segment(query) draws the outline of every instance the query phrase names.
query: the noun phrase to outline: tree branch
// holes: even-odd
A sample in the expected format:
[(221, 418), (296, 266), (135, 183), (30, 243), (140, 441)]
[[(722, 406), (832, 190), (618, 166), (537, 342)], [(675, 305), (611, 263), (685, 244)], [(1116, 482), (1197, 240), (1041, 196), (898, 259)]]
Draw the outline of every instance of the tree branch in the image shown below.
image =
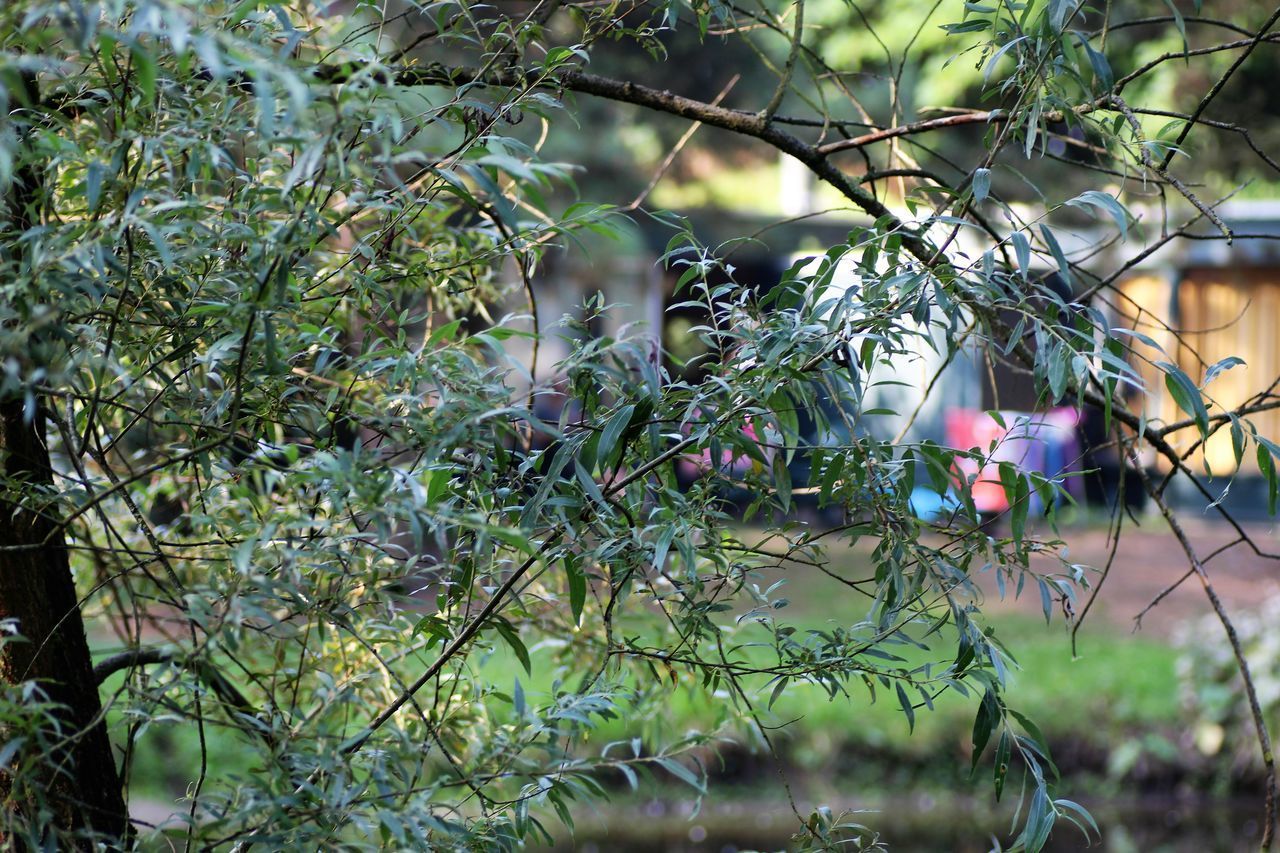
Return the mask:
[[(219, 670), (206, 660), (181, 656), (177, 650), (158, 648), (137, 648), (127, 650), (105, 658), (93, 666), (94, 685), (100, 686), (113, 674), (126, 669), (157, 664), (172, 664), (189, 669), (208, 687), (231, 714), (233, 719), (238, 716), (256, 720), (262, 719), (259, 712), (237, 687), (222, 674)], [(275, 737), (271, 731), (260, 726), (252, 726), (241, 723), (240, 728), (251, 731), (270, 745), (274, 745)]]
[(101, 660), (93, 666), (94, 684), (100, 686), (112, 675), (122, 670), (142, 666), (164, 663), (173, 663), (176, 659), (176, 654), (171, 650), (156, 648), (137, 648), (124, 651)]
[(1173, 146), (1164, 156), (1160, 169), (1167, 169), (1177, 148), (1181, 146), (1189, 134), (1193, 126), (1210, 104), (1222, 90), (1236, 71), (1248, 58), (1256, 48), (1266, 37), (1268, 32), (1280, 18), (1280, 6), (1276, 9), (1249, 42), (1243, 51), (1203, 97), (1193, 112), (1190, 120), (1181, 130)]

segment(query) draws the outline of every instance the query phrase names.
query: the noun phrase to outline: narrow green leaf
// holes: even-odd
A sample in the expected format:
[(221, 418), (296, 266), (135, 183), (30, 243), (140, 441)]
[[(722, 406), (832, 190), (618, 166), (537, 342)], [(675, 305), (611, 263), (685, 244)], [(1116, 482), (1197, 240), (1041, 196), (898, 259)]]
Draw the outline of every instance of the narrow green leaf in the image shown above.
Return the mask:
[(700, 792), (705, 791), (705, 785), (698, 775), (674, 758), (662, 758), (657, 761), (662, 767), (675, 776)]
[(665, 523), (661, 529), (654, 550), (653, 564), (656, 571), (661, 571), (665, 563), (665, 559), (676, 534), (676, 525), (669, 523)]
[(1185, 372), (1171, 362), (1157, 362), (1157, 366), (1166, 373), (1166, 386), (1179, 409), (1193, 418), (1203, 437), (1207, 437), (1208, 425), (1208, 413), (1200, 390)]
[(616, 768), (623, 774), (632, 790), (634, 791), (638, 789), (638, 780), (635, 772), (628, 764), (617, 764)]
[(101, 195), (104, 172), (103, 164), (95, 160), (87, 163), (85, 178), (85, 194), (87, 210), (91, 214), (96, 212)]
[(1088, 190), (1065, 202), (1065, 205), (1081, 208), (1093, 207), (1106, 212), (1115, 222), (1122, 238), (1126, 238), (1131, 218), (1129, 213), (1116, 197), (1108, 193), (1096, 190)]
[(565, 560), (567, 588), (571, 612), (575, 625), (581, 625), (581, 617), (585, 603), (587, 588), (587, 582), (585, 574), (582, 570), (577, 555), (570, 554)]
[(1244, 431), (1238, 418), (1233, 413), (1230, 417), (1230, 433), (1233, 449), (1234, 460), (1237, 467), (1241, 466), (1245, 448), (1245, 438)]
[(1011, 755), (1011, 740), (1007, 731), (1002, 731), (997, 746), (993, 768), (995, 794), (997, 802), (1001, 798), (1008, 772)]
[(457, 332), (461, 327), (463, 323), (463, 319), (457, 319), (443, 325), (433, 331), (424, 346), (424, 350), (429, 350), (433, 348), (438, 344), (445, 343), (452, 341)]
[(1164, 0), (1165, 4), (1169, 9), (1173, 16), (1176, 29), (1177, 29), (1181, 39), (1185, 62), (1189, 62), (1189, 56), (1186, 55), (1189, 48), (1186, 30), (1186, 25), (1182, 15), (1176, 4), (1173, 0)]
[(439, 503), (442, 496), (446, 493), (448, 484), (450, 479), (451, 469), (447, 468), (438, 468), (431, 471), (428, 480), (426, 494), (426, 503), (428, 507), (434, 507)]
[(135, 44), (131, 49), (137, 85), (147, 103), (154, 102), (156, 94), (157, 66), (156, 60), (151, 52)]
[(772, 691), (768, 703), (768, 708), (772, 708), (774, 704), (783, 693), (789, 682), (789, 678), (785, 676), (779, 678)]
[(1009, 236), (1014, 246), (1019, 272), (1024, 280), (1029, 281), (1030, 271), (1031, 250), (1030, 243), (1025, 233), (1021, 231), (1015, 231)]
[(981, 203), (988, 197), (990, 189), (991, 177), (991, 170), (987, 168), (979, 168), (974, 171), (972, 185), (974, 203)]
[(773, 459), (772, 467), (774, 478), (774, 487), (783, 511), (788, 512), (791, 506), (792, 483), (789, 469), (783, 454), (776, 454)]
[(1207, 387), (1210, 382), (1219, 374), (1236, 366), (1245, 365), (1245, 362), (1240, 358), (1234, 356), (1230, 356), (1222, 359), (1207, 368), (1204, 381), (1201, 386), (1201, 388)]
[(633, 414), (636, 408), (634, 404), (627, 404), (618, 409), (610, 419), (602, 431), (599, 446), (598, 459), (602, 466), (606, 466), (614, 460), (615, 456), (621, 453), (622, 449), (618, 447), (620, 438), (630, 423)]
[(1076, 802), (1062, 798), (1054, 800), (1054, 804), (1058, 807), (1067, 809), (1073, 812), (1088, 824), (1095, 834), (1101, 836), (1101, 832), (1095, 820), (1088, 810)]
[(993, 690), (988, 689), (984, 694), (976, 715), (972, 735), (973, 752), (972, 757), (972, 765), (975, 770), (985, 748), (1000, 721), (999, 708), (999, 702)]
[(904, 688), (901, 681), (897, 681), (895, 684), (898, 701), (908, 722), (909, 730), (913, 732), (914, 728), (915, 715), (913, 705)]
[(1073, 278), (1068, 260), (1056, 238), (1047, 225), (1041, 223), (1040, 230), (1043, 238), (1058, 266), (1060, 274), (1068, 286), (1073, 286)]
[(1268, 484), (1268, 512), (1272, 515), (1276, 515), (1277, 505), (1277, 499), (1280, 494), (1280, 482), (1277, 478), (1277, 472), (1274, 459), (1269, 451), (1263, 444), (1259, 443), (1256, 452), (1256, 458), (1261, 474)]
[(531, 674), (531, 660), (527, 649), (513, 625), (503, 617), (494, 617), (493, 623), (496, 630), (512, 649), (527, 674)]

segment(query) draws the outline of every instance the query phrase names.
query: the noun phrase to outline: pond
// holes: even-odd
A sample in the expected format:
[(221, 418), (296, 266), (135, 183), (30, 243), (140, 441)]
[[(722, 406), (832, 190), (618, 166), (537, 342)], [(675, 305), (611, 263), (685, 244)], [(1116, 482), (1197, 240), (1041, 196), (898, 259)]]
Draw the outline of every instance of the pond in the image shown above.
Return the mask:
[[(674, 853), (735, 853), (752, 850), (781, 850), (791, 848), (797, 819), (784, 802), (736, 800), (708, 804), (694, 816), (692, 804), (652, 800), (619, 804), (579, 818), (574, 838), (565, 837), (553, 850), (592, 853), (627, 853), (643, 851), (670, 851)], [(1258, 802), (1160, 797), (1087, 803), (1104, 834), (1100, 845), (1096, 836), (1090, 842), (1070, 824), (1060, 822), (1046, 851), (1102, 850), (1114, 853), (1183, 853), (1230, 852), (1256, 849), (1260, 835)], [(879, 832), (891, 850), (985, 853), (993, 848), (994, 836), (1008, 843), (1010, 813), (990, 811), (988, 799), (959, 797), (940, 799), (924, 795), (882, 802), (876, 810), (850, 815), (850, 819)]]

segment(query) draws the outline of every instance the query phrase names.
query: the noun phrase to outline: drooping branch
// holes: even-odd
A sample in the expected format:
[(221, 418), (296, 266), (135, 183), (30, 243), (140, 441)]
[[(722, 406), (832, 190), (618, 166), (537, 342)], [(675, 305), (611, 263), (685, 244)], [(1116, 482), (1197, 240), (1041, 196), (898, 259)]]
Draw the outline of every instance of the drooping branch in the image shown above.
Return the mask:
[[(759, 114), (729, 109), (663, 90), (575, 70), (549, 75), (510, 69), (484, 72), (435, 64), (396, 71), (388, 79), (399, 85), (441, 85), (464, 86), (469, 84), (552, 88), (600, 97), (683, 118), (759, 140), (798, 159), (866, 213), (902, 234), (905, 247), (930, 269), (947, 264), (925, 237), (905, 226), (887, 207), (827, 159), (829, 154), (896, 137), (930, 130), (1006, 119), (999, 111), (963, 114), (881, 130), (858, 138), (820, 146), (810, 144), (776, 127)], [(535, 560), (535, 555), (513, 573), (479, 613), (402, 696), (385, 709), (343, 751), (350, 753), (359, 750), (372, 734), (472, 639)], [(1180, 457), (1161, 432), (1122, 406), (1113, 406), (1114, 418), (1137, 432), (1175, 465), (1181, 467)], [(316, 78), (331, 82), (343, 82), (350, 70), (334, 67), (316, 70)], [(1091, 404), (1102, 407), (1106, 401), (1090, 388), (1083, 394)], [(974, 305), (995, 330), (1002, 326), (992, 313)], [(1081, 114), (1099, 108), (1096, 101), (1075, 108)], [(657, 459), (632, 474), (639, 477), (663, 460)], [(1022, 359), (1034, 359), (1028, 351), (1021, 351)], [(547, 540), (542, 548), (551, 547), (554, 540)]]
[[(748, 113), (623, 80), (617, 80), (576, 70), (551, 73), (509, 69), (476, 70), (435, 64), (368, 73), (372, 82), (409, 86), (452, 86), (489, 85), (523, 89), (534, 87), (580, 93), (626, 103), (759, 140), (801, 161), (870, 216), (887, 223), (886, 227), (901, 234), (909, 251), (927, 266), (937, 270), (948, 263), (922, 233), (907, 226), (871, 193), (831, 162), (830, 155), (905, 136), (948, 128), (1009, 120), (1009, 115), (1000, 111), (974, 112), (882, 129), (851, 139), (821, 145), (811, 144), (777, 127), (770, 114)], [(343, 747), (346, 754), (358, 751), (374, 732), (388, 720), (484, 627), (486, 620), (496, 613), (531, 566), (556, 545), (556, 536), (544, 540), (541, 550), (513, 572), (474, 618), (469, 621), (422, 676), (403, 690), (399, 698), (381, 711), (361, 734)], [(1175, 464), (1177, 455), (1160, 433), (1126, 410), (1116, 409), (1116, 418), (1139, 432)], [(309, 71), (315, 80), (331, 83), (346, 82), (362, 71), (350, 66), (322, 66)], [(635, 471), (633, 477), (643, 475), (670, 456), (665, 454)], [(118, 667), (158, 662), (142, 656), (117, 663)], [(1078, 114), (1099, 108), (1098, 101), (1076, 107)], [(1086, 396), (1099, 406), (1106, 401), (1090, 390)], [(1211, 210), (1197, 204), (1202, 214), (1217, 221)], [(988, 313), (983, 316), (996, 329), (1001, 328)], [(1154, 171), (1161, 173), (1148, 158), (1145, 163)], [(1174, 184), (1195, 203), (1182, 185)], [(1269, 758), (1270, 748), (1264, 738), (1264, 750)]]
[(1203, 562), (1165, 499), (1142, 467), (1131, 444), (1126, 450), (1131, 463), (1137, 471), (1148, 495), (1156, 505), (1170, 530), (1174, 534), (1190, 565), (1190, 569), (1198, 578), (1215, 614), (1225, 633), (1243, 682), (1251, 716), (1266, 772), (1266, 804), (1261, 849), (1268, 850), (1272, 847), (1277, 821), (1277, 780), (1275, 759), (1268, 724), (1259, 699), (1255, 682), (1235, 625), (1212, 584)]

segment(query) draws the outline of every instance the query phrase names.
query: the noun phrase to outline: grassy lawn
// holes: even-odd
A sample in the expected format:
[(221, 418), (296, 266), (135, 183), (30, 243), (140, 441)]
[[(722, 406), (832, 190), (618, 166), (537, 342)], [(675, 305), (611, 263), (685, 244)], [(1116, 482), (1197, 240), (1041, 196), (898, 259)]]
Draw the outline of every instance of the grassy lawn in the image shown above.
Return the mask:
[[(1001, 609), (989, 622), (1018, 662), (1008, 694), (1009, 704), (1031, 717), (1052, 741), (1084, 742), (1108, 754), (1124, 748), (1130, 762), (1136, 753), (1169, 744), (1161, 737), (1180, 728), (1175, 646), (1163, 641), (1122, 632), (1099, 620), (1082, 631), (1074, 658), (1066, 626), (1059, 616), (1048, 626), (1042, 618)], [(880, 691), (874, 703), (860, 683), (849, 684), (850, 695), (831, 699), (817, 686), (792, 682), (765, 716), (765, 723), (789, 723), (772, 736), (790, 767), (826, 780), (847, 779), (857, 788), (868, 779), (913, 790), (924, 784), (947, 789), (968, 776), (970, 738), (977, 698), (947, 693), (936, 702), (934, 711), (918, 710), (914, 734), (892, 694)], [(683, 677), (645, 718), (629, 712), (591, 732), (582, 747), (592, 753), (610, 741), (641, 737), (647, 745), (668, 742), (691, 730), (720, 732), (769, 764), (746, 726), (725, 721), (726, 696), (709, 697)], [(150, 720), (137, 742), (131, 775), (135, 797), (168, 803), (182, 796), (200, 764), (200, 737), (192, 724), (177, 720)], [(857, 622), (865, 605), (799, 574), (788, 582), (788, 620), (802, 629)], [(530, 679), (502, 644), (482, 662), (483, 674), (508, 693), (518, 677), (531, 707), (547, 699), (553, 678), (572, 675), (552, 665), (553, 648), (532, 647), (533, 675)], [(207, 726), (204, 734), (214, 778), (230, 768), (239, 773), (252, 773), (257, 751), (229, 726)], [(904, 766), (937, 766), (934, 775), (888, 775), (887, 770)], [(847, 551), (832, 554), (850, 572), (857, 570), (858, 553)], [(490, 700), (491, 712), (503, 716), (511, 711), (501, 700)], [(761, 685), (755, 701), (763, 709), (771, 688)], [(771, 784), (775, 776), (757, 772), (761, 784)], [(990, 792), (985, 770), (977, 783)]]
[[(1104, 748), (1179, 726), (1178, 686), (1175, 671), (1178, 651), (1169, 644), (1103, 629), (1082, 634), (1075, 659), (1062, 625), (1049, 626), (1031, 618), (1012, 615), (994, 619), (997, 634), (1015, 654), (1021, 668), (1012, 674), (1007, 702), (1033, 719), (1050, 739), (1080, 739)], [(832, 699), (818, 686), (792, 682), (774, 704), (765, 723), (788, 722), (782, 737), (790, 760), (803, 767), (823, 766), (835, 751), (866, 749), (878, 754), (924, 757), (939, 752), (966, 760), (978, 697), (947, 693), (935, 701), (934, 711), (917, 710), (914, 733), (892, 694), (879, 690), (875, 702), (862, 684), (850, 685), (850, 694)], [(621, 718), (593, 734), (592, 739), (606, 741), (650, 733), (656, 742), (692, 729), (707, 731), (717, 727), (724, 697), (714, 701), (694, 688), (675, 688), (651, 719)], [(762, 709), (767, 703), (770, 689), (762, 689), (756, 699)], [(494, 659), (492, 666), (508, 669), (507, 662)], [(743, 729), (734, 733), (746, 740)]]
[[(1117, 744), (1154, 731), (1176, 728), (1181, 723), (1176, 671), (1179, 649), (1162, 638), (1123, 631), (1097, 618), (1082, 628), (1073, 653), (1068, 623), (1056, 612), (1050, 625), (1039, 614), (1038, 600), (1032, 607), (1010, 607), (1007, 602), (990, 609), (985, 621), (1017, 661), (1007, 696), (1009, 704), (1031, 717), (1050, 738), (1084, 739), (1100, 745)], [(770, 722), (792, 721), (786, 730), (795, 759), (854, 744), (907, 754), (926, 754), (942, 747), (968, 749), (978, 697), (946, 693), (934, 703), (934, 711), (917, 710), (914, 734), (891, 692), (878, 691), (875, 702), (860, 683), (849, 684), (850, 695), (831, 698), (818, 686), (793, 681), (773, 704)], [(785, 577), (786, 585), (779, 593), (791, 601), (779, 618), (801, 630), (847, 626), (863, 617), (867, 600), (808, 568), (768, 574), (761, 586)], [(647, 724), (675, 733), (688, 728), (706, 730), (716, 725), (719, 705), (695, 689), (675, 689), (653, 721), (627, 720), (606, 728), (601, 737), (622, 737)], [(866, 576), (867, 553), (859, 549), (830, 548), (831, 569), (847, 577)], [(766, 637), (766, 631), (743, 627), (739, 641)], [(767, 704), (771, 687), (763, 687), (755, 698), (761, 708)], [(914, 661), (919, 654), (899, 647), (894, 652)], [(510, 666), (499, 659), (492, 666)], [(938, 644), (945, 655), (945, 638)]]

